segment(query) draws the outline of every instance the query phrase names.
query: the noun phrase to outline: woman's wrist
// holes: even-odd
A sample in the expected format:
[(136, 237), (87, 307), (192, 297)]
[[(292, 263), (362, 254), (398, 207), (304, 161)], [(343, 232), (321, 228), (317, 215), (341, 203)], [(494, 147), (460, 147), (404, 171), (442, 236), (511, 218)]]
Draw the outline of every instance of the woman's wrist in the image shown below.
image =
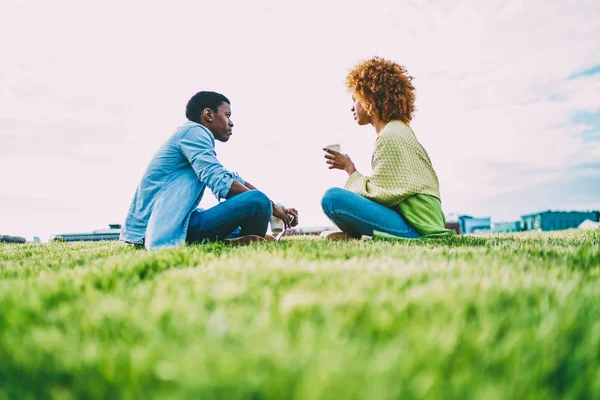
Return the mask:
[(351, 176), (356, 170), (355, 166), (352, 162), (347, 168), (346, 166), (346, 171), (348, 174), (348, 176)]

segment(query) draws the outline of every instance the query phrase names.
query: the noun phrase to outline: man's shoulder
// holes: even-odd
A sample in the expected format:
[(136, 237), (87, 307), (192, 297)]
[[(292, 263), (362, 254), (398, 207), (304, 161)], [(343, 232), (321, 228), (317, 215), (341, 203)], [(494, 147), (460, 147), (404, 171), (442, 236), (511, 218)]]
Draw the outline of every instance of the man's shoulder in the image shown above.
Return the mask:
[(205, 140), (210, 142), (214, 144), (214, 138), (210, 131), (207, 128), (200, 124), (192, 121), (188, 121), (176, 128), (172, 138), (178, 141), (184, 138), (188, 139), (197, 140)]
[(176, 133), (185, 134), (189, 132), (192, 133), (192, 132), (196, 134), (206, 134), (210, 135), (210, 131), (207, 128), (200, 124), (192, 121), (188, 121), (177, 127), (175, 131)]

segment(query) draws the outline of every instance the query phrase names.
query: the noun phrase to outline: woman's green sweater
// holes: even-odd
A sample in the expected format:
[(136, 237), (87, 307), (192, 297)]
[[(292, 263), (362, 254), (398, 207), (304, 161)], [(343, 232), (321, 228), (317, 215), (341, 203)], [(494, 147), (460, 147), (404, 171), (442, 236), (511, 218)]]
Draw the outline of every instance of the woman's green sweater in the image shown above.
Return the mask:
[[(370, 177), (362, 175), (358, 171), (353, 173), (346, 182), (345, 188), (349, 190), (400, 212), (405, 219), (421, 234), (421, 238), (428, 238), (452, 235), (454, 232), (445, 228), (445, 218), (441, 206), (438, 179), (427, 153), (418, 141), (412, 129), (401, 121), (393, 120), (386, 125), (377, 138), (372, 163), (372, 173)], [(394, 238), (394, 236), (375, 231), (374, 236), (381, 237)]]

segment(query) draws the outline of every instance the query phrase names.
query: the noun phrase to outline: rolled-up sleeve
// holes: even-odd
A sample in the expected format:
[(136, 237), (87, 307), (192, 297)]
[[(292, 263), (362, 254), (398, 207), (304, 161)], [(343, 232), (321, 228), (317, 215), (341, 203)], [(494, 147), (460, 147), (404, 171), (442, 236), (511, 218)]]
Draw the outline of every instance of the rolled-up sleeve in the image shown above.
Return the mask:
[(214, 195), (220, 200), (226, 198), (234, 180), (243, 184), (244, 182), (238, 174), (231, 172), (224, 168), (218, 160), (216, 156), (214, 139), (211, 134), (200, 127), (192, 127), (183, 135), (178, 145), (181, 152), (187, 159), (200, 180), (205, 183)]
[(233, 172), (234, 179), (243, 185), (245, 185), (245, 181), (237, 172)]

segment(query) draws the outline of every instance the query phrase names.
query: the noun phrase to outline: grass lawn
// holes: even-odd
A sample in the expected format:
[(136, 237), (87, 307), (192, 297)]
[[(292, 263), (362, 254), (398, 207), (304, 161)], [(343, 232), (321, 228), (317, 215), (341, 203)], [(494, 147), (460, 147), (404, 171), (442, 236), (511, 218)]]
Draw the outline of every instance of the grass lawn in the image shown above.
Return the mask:
[(397, 399), (402, 398), (501, 399), (600, 399), (600, 232), (559, 232), (530, 234), (458, 237), (446, 240), (400, 243), (365, 241), (332, 243), (306, 237), (233, 249), (216, 243), (150, 253), (114, 242), (0, 245), (0, 398), (29, 398), (84, 399), (88, 398), (279, 399)]

